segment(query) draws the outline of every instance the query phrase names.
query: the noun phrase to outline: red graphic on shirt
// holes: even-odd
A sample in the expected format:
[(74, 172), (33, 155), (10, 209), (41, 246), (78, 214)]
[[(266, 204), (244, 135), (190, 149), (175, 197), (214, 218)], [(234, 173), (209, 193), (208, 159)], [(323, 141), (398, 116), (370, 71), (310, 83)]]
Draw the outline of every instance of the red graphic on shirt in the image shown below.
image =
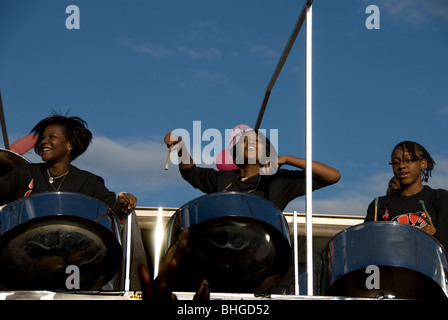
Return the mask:
[(403, 214), (392, 219), (392, 221), (397, 221), (401, 223), (407, 224), (418, 228), (422, 228), (427, 225), (427, 220), (426, 222), (427, 217), (425, 212), (419, 212), (417, 213), (411, 213)]
[(34, 186), (34, 179), (32, 179), (29, 184), (28, 187), (31, 190), (29, 190), (24, 194), (24, 198), (25, 197), (29, 196), (32, 192), (32, 190)]
[(382, 216), (384, 217), (382, 217), (384, 221), (388, 221), (389, 219), (389, 212), (387, 208), (386, 209), (385, 214)]

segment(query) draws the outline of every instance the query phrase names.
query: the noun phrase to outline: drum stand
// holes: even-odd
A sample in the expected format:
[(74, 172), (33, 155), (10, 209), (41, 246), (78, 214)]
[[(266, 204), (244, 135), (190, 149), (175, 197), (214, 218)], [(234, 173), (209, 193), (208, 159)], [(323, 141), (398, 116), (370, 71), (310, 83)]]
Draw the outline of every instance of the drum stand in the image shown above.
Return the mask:
[(293, 227), (294, 233), (293, 231), (294, 237), (294, 280), (295, 278), (294, 286), (295, 290), (294, 294), (299, 296), (299, 278), (298, 257), (298, 243), (297, 239), (298, 235), (297, 220), (297, 211), (294, 211), (293, 216)]
[(126, 259), (125, 272), (124, 287), (124, 291), (126, 292), (130, 291), (130, 281), (131, 249), (131, 244), (132, 224), (132, 214), (129, 214), (126, 219), (127, 223), (126, 228)]
[(138, 266), (142, 264), (147, 264), (146, 254), (140, 232), (139, 233), (140, 228), (135, 211), (130, 212), (123, 223), (122, 243), (123, 255), (122, 277), (120, 279), (121, 285), (125, 292), (139, 290), (140, 286), (140, 282), (138, 272)]

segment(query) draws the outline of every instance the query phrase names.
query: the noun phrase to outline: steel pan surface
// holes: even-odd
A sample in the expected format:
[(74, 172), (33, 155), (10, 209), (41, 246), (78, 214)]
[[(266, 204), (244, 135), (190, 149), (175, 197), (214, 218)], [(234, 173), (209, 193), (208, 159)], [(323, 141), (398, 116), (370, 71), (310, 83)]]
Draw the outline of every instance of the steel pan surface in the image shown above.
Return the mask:
[(48, 192), (33, 195), (19, 199), (4, 207), (0, 212), (1, 231), (0, 242), (0, 287), (9, 290), (64, 290), (68, 288), (65, 282), (69, 275), (66, 271), (67, 266), (72, 265), (79, 268), (79, 288), (84, 290), (99, 289), (111, 280), (121, 267), (122, 253), (120, 241), (119, 220), (112, 215), (104, 203), (94, 198), (82, 194), (66, 192)]
[(22, 156), (10, 150), (0, 148), (0, 177), (2, 177), (15, 168), (19, 165), (22, 164), (29, 163), (31, 162)]
[[(336, 235), (329, 241), (322, 253), (323, 266), (322, 270), (321, 289), (323, 294), (330, 295), (369, 297), (424, 298), (447, 298), (447, 282), (448, 266), (446, 252), (437, 240), (425, 232), (417, 228), (397, 222), (369, 222), (347, 228)], [(373, 272), (365, 270), (369, 265), (377, 266), (379, 270), (379, 289), (366, 284), (367, 279)], [(375, 279), (370, 278), (369, 283)]]
[(189, 228), (188, 251), (182, 262), (182, 275), (177, 285), (179, 290), (196, 290), (198, 282), (205, 278), (209, 281), (211, 290), (225, 292), (264, 292), (279, 282), (286, 272), (290, 264), (291, 258), (291, 252), (288, 227), (284, 217), (277, 207), (263, 198), (246, 193), (236, 192), (223, 192), (210, 194), (196, 199), (183, 206), (172, 216), (167, 225), (166, 250), (176, 241), (180, 232), (185, 228)]

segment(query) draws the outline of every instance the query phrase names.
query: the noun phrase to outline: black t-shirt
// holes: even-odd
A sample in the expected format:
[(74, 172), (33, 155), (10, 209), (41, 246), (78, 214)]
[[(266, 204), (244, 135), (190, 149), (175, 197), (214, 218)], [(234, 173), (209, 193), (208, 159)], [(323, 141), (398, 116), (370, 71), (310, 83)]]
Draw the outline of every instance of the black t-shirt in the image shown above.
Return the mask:
[(103, 202), (111, 208), (115, 203), (115, 194), (107, 189), (102, 178), (87, 171), (81, 170), (71, 164), (69, 173), (65, 176), (54, 180), (53, 187), (49, 182), (49, 178), (45, 163), (34, 164), (22, 164), (6, 174), (4, 177), (0, 178), (0, 204), (6, 204), (23, 197), (33, 194), (43, 192), (55, 192), (55, 188), (59, 191), (72, 192), (81, 193), (95, 198)]
[[(433, 189), (428, 186), (425, 186), (420, 192), (411, 196), (403, 196), (395, 194), (379, 197), (377, 215), (377, 221), (396, 221), (414, 226), (420, 228), (426, 226), (429, 222), (420, 200), (423, 200), (425, 206), (437, 232), (433, 236), (442, 244), (444, 248), (448, 250), (448, 191), (443, 189)], [(374, 220), (375, 204), (373, 200), (368, 207), (365, 222)]]
[[(275, 204), (282, 212), (289, 202), (296, 198), (305, 194), (306, 190), (305, 170), (295, 170), (279, 169), (274, 175), (257, 175), (246, 180), (242, 181), (238, 170), (228, 171), (218, 171), (211, 168), (202, 168), (195, 166), (191, 169), (185, 170), (180, 170), (182, 177), (194, 187), (205, 193), (228, 191), (240, 191), (252, 193), (261, 196)], [(322, 180), (313, 178), (313, 190), (315, 190), (330, 185)]]

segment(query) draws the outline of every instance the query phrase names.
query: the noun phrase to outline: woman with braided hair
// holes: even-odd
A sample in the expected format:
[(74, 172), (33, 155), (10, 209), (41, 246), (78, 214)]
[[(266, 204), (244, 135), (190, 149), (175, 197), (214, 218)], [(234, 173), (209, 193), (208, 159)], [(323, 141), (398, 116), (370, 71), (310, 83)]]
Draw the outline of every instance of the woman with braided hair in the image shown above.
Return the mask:
[(433, 189), (427, 185), (423, 185), (423, 182), (428, 182), (434, 168), (435, 162), (425, 148), (417, 142), (409, 141), (403, 141), (396, 145), (392, 151), (390, 164), (393, 170), (394, 176), (399, 181), (399, 190), (393, 193), (378, 198), (371, 202), (368, 208), (365, 221), (396, 221), (414, 226), (423, 230), (432, 235), (442, 244), (445, 249), (448, 249), (448, 191), (443, 189)]

